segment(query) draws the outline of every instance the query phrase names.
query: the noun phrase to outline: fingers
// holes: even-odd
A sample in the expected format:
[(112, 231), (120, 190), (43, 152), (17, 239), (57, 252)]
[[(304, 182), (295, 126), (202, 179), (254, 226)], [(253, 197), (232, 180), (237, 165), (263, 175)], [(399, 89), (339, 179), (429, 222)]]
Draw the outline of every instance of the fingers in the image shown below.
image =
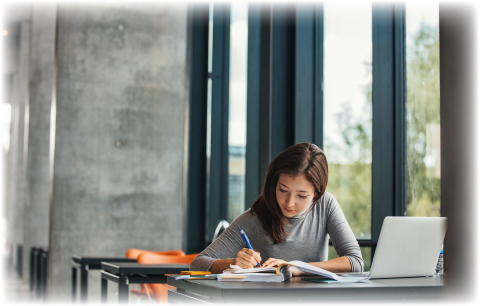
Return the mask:
[(256, 262), (255, 265), (258, 263), (261, 263), (262, 260), (259, 252), (255, 252), (251, 250), (247, 249), (249, 251), (249, 255), (250, 253), (254, 258)]
[(261, 258), (258, 252), (255, 252), (249, 249), (245, 248), (244, 248), (238, 252), (236, 257), (234, 263), (235, 264), (243, 268), (252, 268), (257, 265), (257, 263), (261, 262)]
[(265, 261), (262, 265), (264, 267), (272, 267), (277, 266), (285, 262), (284, 260), (273, 258), (269, 258), (269, 259)]
[(273, 267), (274, 264), (276, 259), (274, 258), (270, 258), (266, 260), (262, 265), (264, 267)]
[(290, 267), (290, 268), (292, 272), (292, 276), (298, 276), (302, 275), (302, 271), (301, 271), (298, 269), (294, 267)]
[(247, 248), (243, 248), (240, 252), (242, 252), (249, 258), (253, 265), (257, 265), (257, 263), (261, 262), (262, 258), (261, 260), (260, 253), (258, 252), (256, 252)]

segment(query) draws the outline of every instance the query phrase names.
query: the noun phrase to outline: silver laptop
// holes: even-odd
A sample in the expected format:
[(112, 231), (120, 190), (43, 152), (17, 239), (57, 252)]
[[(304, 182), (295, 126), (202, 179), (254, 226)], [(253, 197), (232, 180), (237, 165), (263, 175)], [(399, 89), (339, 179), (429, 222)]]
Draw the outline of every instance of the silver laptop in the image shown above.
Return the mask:
[(371, 279), (432, 276), (435, 271), (436, 265), (446, 232), (447, 222), (447, 217), (386, 217), (383, 223), (370, 271), (369, 275), (365, 273), (345, 273), (340, 275), (357, 276), (367, 276)]

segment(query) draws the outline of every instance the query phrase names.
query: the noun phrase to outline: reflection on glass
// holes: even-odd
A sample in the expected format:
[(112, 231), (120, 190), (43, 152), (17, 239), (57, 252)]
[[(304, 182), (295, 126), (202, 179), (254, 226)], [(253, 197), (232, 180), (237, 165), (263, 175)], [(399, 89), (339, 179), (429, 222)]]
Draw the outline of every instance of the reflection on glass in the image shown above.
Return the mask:
[(329, 182), (326, 190), (333, 194), (337, 199), (354, 233), (357, 238), (371, 238), (371, 172), (372, 130), (371, 86), (372, 80), (371, 65), (372, 61), (371, 16), (371, 4), (367, 2), (351, 3), (346, 10), (344, 5), (327, 2), (325, 4), (324, 79), (324, 148), (329, 164)]
[(229, 118), (229, 151), (228, 216), (229, 223), (245, 210), (244, 196), (245, 182), (245, 163), (246, 129), (246, 85), (247, 63), (247, 2), (232, 2), (231, 9), (230, 48), (230, 85), (229, 89), (230, 93)]
[(407, 215), (414, 216), (440, 216), (440, 118), (439, 61), (438, 3), (424, 2), (408, 2), (406, 6), (407, 80), (407, 103), (406, 112), (407, 134)]
[[(211, 127), (212, 105), (212, 80), (210, 76), (207, 81), (207, 104), (206, 141), (206, 203), (210, 203), (210, 171), (211, 149)], [(212, 71), (213, 42), (213, 4), (212, 1), (209, 5), (209, 13), (208, 36), (208, 72), (211, 73)]]

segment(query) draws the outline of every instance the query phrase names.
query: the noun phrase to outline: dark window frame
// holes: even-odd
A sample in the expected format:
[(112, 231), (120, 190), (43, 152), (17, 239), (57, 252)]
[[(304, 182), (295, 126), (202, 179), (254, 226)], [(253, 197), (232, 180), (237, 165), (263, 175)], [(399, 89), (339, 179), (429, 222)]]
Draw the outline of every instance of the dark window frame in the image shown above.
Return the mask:
[(230, 53), (230, 4), (218, 3), (213, 3), (212, 18), (212, 24), (213, 28), (212, 35), (212, 55), (211, 59), (212, 65), (209, 77), (211, 81), (211, 108), (210, 161), (208, 165), (206, 186), (207, 190), (206, 215), (206, 243), (211, 242), (216, 227), (219, 221), (227, 219), (228, 213), (228, 167), (229, 153), (228, 149), (229, 119), (229, 79), (230, 63), (229, 59)]
[(406, 99), (405, 92), (406, 88), (405, 75), (405, 5), (400, 3), (379, 3), (373, 5), (372, 18), (373, 71), (372, 98), (373, 113), (372, 150), (372, 242), (377, 243), (385, 216), (403, 216), (405, 212), (405, 178), (405, 152), (406, 148), (405, 137), (405, 107)]
[(194, 253), (202, 250), (205, 246), (206, 186), (205, 187), (206, 173), (206, 148), (207, 96), (208, 68), (208, 38), (209, 8), (208, 4), (196, 4), (189, 6), (188, 12), (188, 23), (187, 27), (188, 35), (189, 85), (189, 117), (188, 124), (189, 136), (187, 180), (187, 201), (185, 249), (187, 253)]

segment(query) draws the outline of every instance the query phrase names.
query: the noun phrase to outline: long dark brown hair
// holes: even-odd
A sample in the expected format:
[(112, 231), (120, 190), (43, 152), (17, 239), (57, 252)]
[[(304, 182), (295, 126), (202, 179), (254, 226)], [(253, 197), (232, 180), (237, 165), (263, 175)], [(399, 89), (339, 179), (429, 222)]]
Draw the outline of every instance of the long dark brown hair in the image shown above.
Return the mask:
[(266, 232), (269, 233), (275, 244), (286, 240), (287, 233), (285, 227), (289, 224), (288, 220), (283, 214), (277, 202), (276, 195), (277, 184), (280, 174), (286, 174), (294, 176), (304, 174), (306, 179), (313, 184), (315, 190), (315, 194), (309, 210), (313, 209), (317, 202), (324, 195), (328, 180), (328, 166), (326, 157), (323, 151), (316, 145), (309, 143), (298, 143), (288, 148), (279, 154), (270, 164), (267, 170), (263, 187), (262, 193), (252, 206), (251, 212), (257, 216)]

